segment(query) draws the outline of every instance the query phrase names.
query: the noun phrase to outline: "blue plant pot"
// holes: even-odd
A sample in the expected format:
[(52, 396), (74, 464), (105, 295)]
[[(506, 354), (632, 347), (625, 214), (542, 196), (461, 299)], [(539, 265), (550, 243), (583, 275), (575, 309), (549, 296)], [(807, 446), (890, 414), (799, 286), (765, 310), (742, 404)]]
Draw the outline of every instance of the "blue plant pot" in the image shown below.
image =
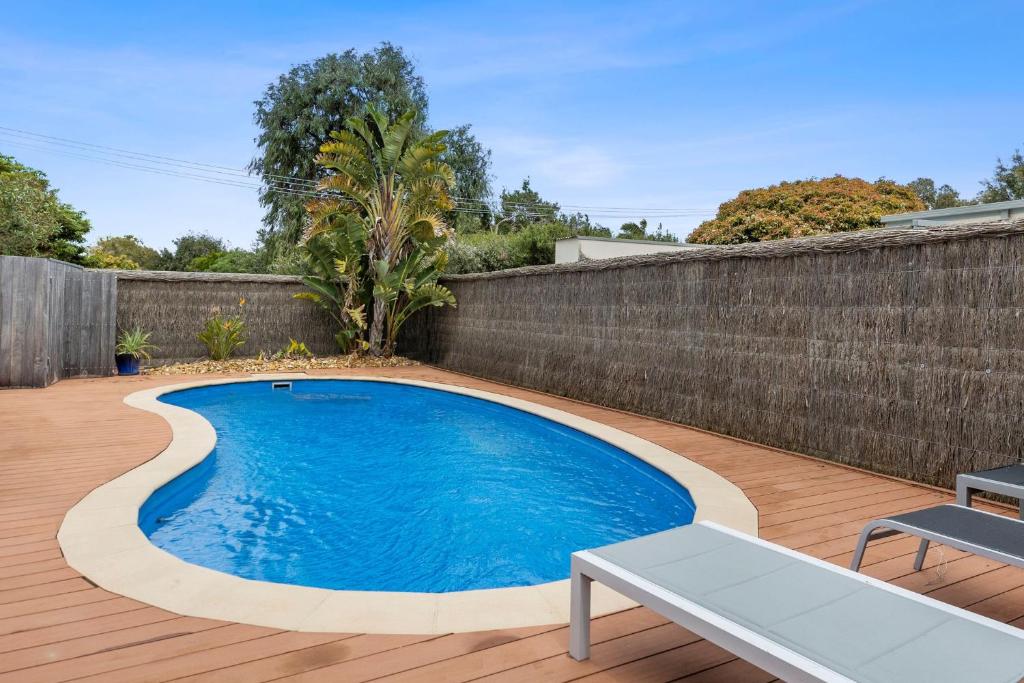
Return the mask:
[(139, 374), (140, 363), (139, 358), (129, 354), (117, 354), (115, 358), (117, 369), (119, 375), (135, 375)]

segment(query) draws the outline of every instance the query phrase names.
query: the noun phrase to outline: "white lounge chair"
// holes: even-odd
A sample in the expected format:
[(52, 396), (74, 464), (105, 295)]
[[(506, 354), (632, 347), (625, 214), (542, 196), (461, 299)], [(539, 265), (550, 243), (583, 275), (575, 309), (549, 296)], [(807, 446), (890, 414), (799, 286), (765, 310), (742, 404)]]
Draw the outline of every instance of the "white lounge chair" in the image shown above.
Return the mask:
[(787, 681), (956, 682), (960, 681), (1014, 683), (1024, 680), (1024, 631), (707, 521), (572, 555), (570, 656), (580, 661), (589, 657), (590, 591), (593, 579), (636, 601), (766, 671)]

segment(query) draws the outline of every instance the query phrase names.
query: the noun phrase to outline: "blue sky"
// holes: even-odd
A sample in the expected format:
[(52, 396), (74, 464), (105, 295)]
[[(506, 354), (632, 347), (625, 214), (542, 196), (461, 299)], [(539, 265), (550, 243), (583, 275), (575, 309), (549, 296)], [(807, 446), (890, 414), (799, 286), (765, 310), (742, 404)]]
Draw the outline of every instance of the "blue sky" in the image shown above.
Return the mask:
[[(924, 174), (973, 195), (996, 161), (1024, 144), (1024, 93), (1015, 28), (1024, 23), (1024, 3), (1014, 2), (799, 2), (379, 3), (306, 2), (134, 3), (18, 3), (5, 6), (0, 41), (0, 126), (231, 167), (244, 167), (254, 153), (252, 103), (278, 74), (297, 64), (352, 47), (366, 51), (385, 39), (406, 48), (428, 85), (431, 125), (442, 127), (471, 123), (478, 138), (492, 149), (497, 188), (515, 186), (527, 175), (544, 197), (572, 205), (648, 207), (711, 211), (741, 189), (812, 176), (845, 175), (906, 181)], [(0, 150), (47, 172), (66, 200), (88, 213), (96, 236), (131, 232), (159, 247), (190, 228), (224, 236), (235, 246), (249, 246), (263, 216), (254, 191), (145, 173), (45, 151), (0, 137)], [(691, 215), (664, 220), (666, 227), (683, 236), (701, 220)], [(616, 227), (623, 219), (596, 217)]]

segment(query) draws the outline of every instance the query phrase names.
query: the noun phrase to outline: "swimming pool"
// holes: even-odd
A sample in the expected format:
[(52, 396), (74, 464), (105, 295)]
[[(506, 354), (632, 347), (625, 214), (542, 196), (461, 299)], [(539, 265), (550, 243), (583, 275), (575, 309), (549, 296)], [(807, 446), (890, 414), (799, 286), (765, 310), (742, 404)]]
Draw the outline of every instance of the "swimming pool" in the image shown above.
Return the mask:
[(437, 593), (533, 585), (567, 578), (569, 553), (692, 522), (695, 504), (686, 489), (658, 469), (601, 440), (545, 418), (479, 398), (411, 385), (355, 380), (294, 381), (290, 389), (272, 389), (269, 381), (223, 384), (163, 394), (159, 401), (192, 410), (206, 418), (217, 429), (217, 447), (204, 461), (156, 490), (139, 511), (139, 525), (151, 542), (185, 561), (245, 578), (330, 589)]

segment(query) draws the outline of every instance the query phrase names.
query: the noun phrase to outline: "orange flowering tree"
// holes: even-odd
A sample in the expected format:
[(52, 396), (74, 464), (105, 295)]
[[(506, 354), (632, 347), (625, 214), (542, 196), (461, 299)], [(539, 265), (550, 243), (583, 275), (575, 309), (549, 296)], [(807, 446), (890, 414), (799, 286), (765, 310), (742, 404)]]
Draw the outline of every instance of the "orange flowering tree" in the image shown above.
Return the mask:
[(704, 222), (687, 238), (688, 242), (706, 244), (732, 244), (835, 233), (881, 227), (881, 215), (922, 210), (927, 207), (910, 187), (883, 179), (873, 182), (837, 175), (829, 178), (785, 182), (768, 187), (742, 191), (735, 199), (722, 203), (715, 218)]

